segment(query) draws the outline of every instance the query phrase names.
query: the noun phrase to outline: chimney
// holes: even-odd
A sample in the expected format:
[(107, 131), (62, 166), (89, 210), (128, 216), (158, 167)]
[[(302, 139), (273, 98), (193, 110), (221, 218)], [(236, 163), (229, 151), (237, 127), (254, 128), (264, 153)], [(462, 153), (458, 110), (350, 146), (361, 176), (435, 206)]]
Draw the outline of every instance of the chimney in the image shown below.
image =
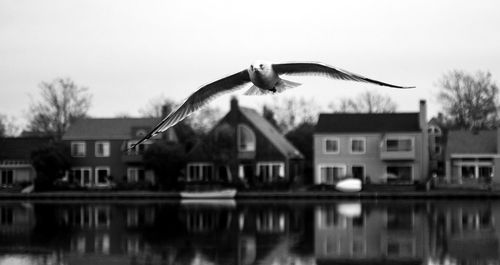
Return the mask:
[(424, 100), (420, 100), (419, 105), (419, 123), (420, 129), (426, 132), (427, 130), (427, 112), (426, 101)]
[(161, 117), (159, 118), (163, 118), (167, 116), (172, 110), (172, 109), (171, 105), (165, 104), (166, 105), (162, 105), (161, 110), (161, 115), (160, 113)]
[(234, 110), (238, 109), (238, 101), (236, 97), (234, 96), (232, 96), (230, 102), (230, 109), (231, 111)]
[(444, 123), (444, 117), (442, 112), (439, 112), (437, 118), (437, 119), (439, 123), (439, 125), (443, 125)]

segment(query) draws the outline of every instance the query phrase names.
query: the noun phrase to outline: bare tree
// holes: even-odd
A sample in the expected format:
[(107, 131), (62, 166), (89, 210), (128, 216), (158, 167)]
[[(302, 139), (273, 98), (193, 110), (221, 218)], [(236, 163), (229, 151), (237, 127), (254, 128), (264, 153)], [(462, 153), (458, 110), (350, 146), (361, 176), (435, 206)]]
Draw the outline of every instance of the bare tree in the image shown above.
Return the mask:
[(397, 108), (397, 104), (388, 96), (382, 95), (376, 92), (371, 91), (367, 91), (357, 95), (354, 99), (348, 98), (344, 98), (340, 100), (339, 106), (335, 109), (334, 105), (330, 105), (330, 109), (331, 107), (334, 112), (342, 112), (365, 113), (391, 113), (395, 112)]
[(35, 132), (50, 135), (60, 139), (72, 122), (77, 119), (85, 116), (91, 104), (91, 96), (88, 92), (88, 88), (78, 86), (69, 78), (57, 78), (50, 82), (43, 82), (39, 85), (41, 96), (40, 100), (31, 104), (30, 109), (28, 130)]
[(0, 113), (0, 137), (13, 136), (19, 135), (19, 131), (20, 127), (16, 124), (16, 120), (14, 117), (10, 117), (6, 115), (1, 115)]
[(312, 99), (307, 100), (302, 98), (287, 97), (289, 98), (282, 98), (281, 100), (277, 100), (274, 104), (269, 104), (265, 106), (267, 112), (272, 111), (274, 114), (274, 118), (277, 122), (277, 124), (282, 133), (286, 133), (297, 127), (299, 125), (305, 123), (315, 123), (317, 119), (320, 108)]
[(0, 137), (2, 137), (6, 136), (6, 129), (7, 131), (5, 121), (6, 117), (4, 115), (0, 115)]
[[(204, 106), (202, 110), (195, 112), (185, 119), (183, 122), (190, 126), (196, 133), (200, 134), (204, 134), (208, 132), (217, 122), (222, 116), (222, 112), (219, 108), (208, 105)], [(162, 95), (149, 100), (148, 105), (138, 111), (143, 115), (147, 117), (164, 117), (169, 114), (177, 108), (180, 104)]]
[(476, 129), (495, 128), (498, 122), (498, 110), (499, 106), (498, 95), (498, 87), (492, 80), (490, 72), (477, 71), (474, 75), (460, 70), (453, 70), (443, 75), (438, 84), (441, 89), (438, 95), (438, 99), (440, 100), (447, 119), (452, 127), (467, 129)]
[(167, 112), (167, 114), (174, 110), (178, 104), (179, 103), (177, 103), (171, 99), (167, 98), (163, 95), (161, 95), (156, 97), (149, 100), (146, 106), (140, 109), (139, 112), (142, 116), (149, 117), (161, 117), (166, 114), (162, 112)]

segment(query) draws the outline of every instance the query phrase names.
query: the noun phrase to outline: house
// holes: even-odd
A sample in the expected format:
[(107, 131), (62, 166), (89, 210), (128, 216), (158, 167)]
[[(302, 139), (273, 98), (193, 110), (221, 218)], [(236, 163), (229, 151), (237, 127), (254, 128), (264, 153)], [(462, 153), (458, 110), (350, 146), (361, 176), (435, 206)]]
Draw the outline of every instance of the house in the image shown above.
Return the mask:
[(446, 155), (446, 182), (453, 184), (488, 183), (490, 180), (494, 183), (500, 183), (500, 178), (494, 175), (494, 172), (500, 172), (500, 166), (499, 143), (498, 139), (500, 131), (496, 130), (464, 131), (466, 130), (452, 130), (448, 132)]
[(447, 132), (447, 129), (444, 123), (444, 119), (442, 113), (439, 113), (437, 117), (431, 118), (428, 123), (429, 163), (429, 170), (431, 174), (435, 174), (440, 177), (444, 177), (445, 173), (445, 148)]
[(36, 177), (36, 172), (31, 161), (31, 153), (35, 150), (51, 142), (50, 138), (44, 137), (9, 137), (5, 138), (0, 138), (0, 187), (11, 186), (15, 185), (17, 183), (25, 183), (32, 182)]
[(188, 155), (188, 163), (186, 169), (186, 182), (210, 181), (235, 182), (240, 181), (246, 185), (252, 186), (257, 185), (273, 185), (278, 182), (283, 183), (290, 183), (302, 177), (302, 166), (303, 156), (284, 136), (255, 110), (239, 106), (237, 99), (232, 97), (230, 104), (230, 110), (209, 133), (208, 137), (196, 146)]
[(68, 175), (70, 181), (75, 182), (82, 186), (89, 187), (108, 187), (111, 181), (125, 183), (148, 182), (154, 185), (155, 181), (154, 171), (143, 168), (143, 152), (155, 141), (161, 140), (177, 142), (178, 138), (175, 130), (171, 129), (164, 133), (131, 149), (124, 151), (150, 131), (154, 125), (160, 122), (160, 118), (86, 118), (75, 121), (62, 138), (71, 149), (71, 170)]
[(320, 114), (314, 133), (314, 184), (333, 184), (340, 179), (347, 177), (359, 178), (365, 182), (378, 183), (412, 183), (425, 180), (428, 175), (428, 143), (426, 113), (426, 103), (422, 99), (419, 106), (419, 112), (411, 113), (344, 113)]

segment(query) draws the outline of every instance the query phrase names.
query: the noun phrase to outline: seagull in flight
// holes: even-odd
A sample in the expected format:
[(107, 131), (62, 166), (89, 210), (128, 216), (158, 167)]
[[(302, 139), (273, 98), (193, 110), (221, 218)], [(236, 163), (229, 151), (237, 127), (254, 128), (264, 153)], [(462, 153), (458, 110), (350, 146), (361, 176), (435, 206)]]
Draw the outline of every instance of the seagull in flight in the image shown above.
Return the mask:
[(335, 79), (346, 80), (369, 83), (382, 86), (403, 89), (415, 87), (406, 87), (394, 85), (365, 77), (339, 68), (316, 62), (305, 62), (273, 63), (262, 61), (258, 61), (253, 63), (246, 69), (202, 86), (185, 100), (185, 102), (167, 116), (146, 135), (141, 140), (130, 146), (130, 149), (156, 135), (167, 130), (181, 121), (202, 107), (215, 97), (241, 88), (250, 83), (254, 84), (243, 94), (248, 95), (262, 95), (280, 93), (287, 89), (296, 87), (302, 84), (282, 79), (280, 75), (314, 75), (323, 76)]

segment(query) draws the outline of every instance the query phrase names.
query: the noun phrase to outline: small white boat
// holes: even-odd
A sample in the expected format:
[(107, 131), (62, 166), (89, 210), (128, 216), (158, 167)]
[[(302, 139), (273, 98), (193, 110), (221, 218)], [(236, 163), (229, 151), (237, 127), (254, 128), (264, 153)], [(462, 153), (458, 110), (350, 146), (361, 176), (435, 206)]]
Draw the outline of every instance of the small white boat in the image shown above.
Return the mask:
[(217, 199), (230, 198), (234, 198), (236, 194), (236, 189), (225, 189), (221, 190), (217, 190), (195, 191), (184, 191), (180, 192), (181, 197), (187, 199)]
[(336, 189), (343, 192), (357, 192), (361, 191), (362, 187), (362, 183), (361, 180), (354, 178), (349, 178), (340, 181), (335, 185), (335, 189)]
[(194, 206), (196, 207), (201, 206), (205, 207), (222, 208), (233, 208), (236, 206), (236, 202), (234, 199), (228, 198), (219, 198), (211, 199), (213, 198), (208, 199), (202, 198), (204, 199), (197, 198), (199, 199), (193, 199), (189, 198), (191, 199), (181, 199), (181, 205), (189, 207), (190, 206)]

